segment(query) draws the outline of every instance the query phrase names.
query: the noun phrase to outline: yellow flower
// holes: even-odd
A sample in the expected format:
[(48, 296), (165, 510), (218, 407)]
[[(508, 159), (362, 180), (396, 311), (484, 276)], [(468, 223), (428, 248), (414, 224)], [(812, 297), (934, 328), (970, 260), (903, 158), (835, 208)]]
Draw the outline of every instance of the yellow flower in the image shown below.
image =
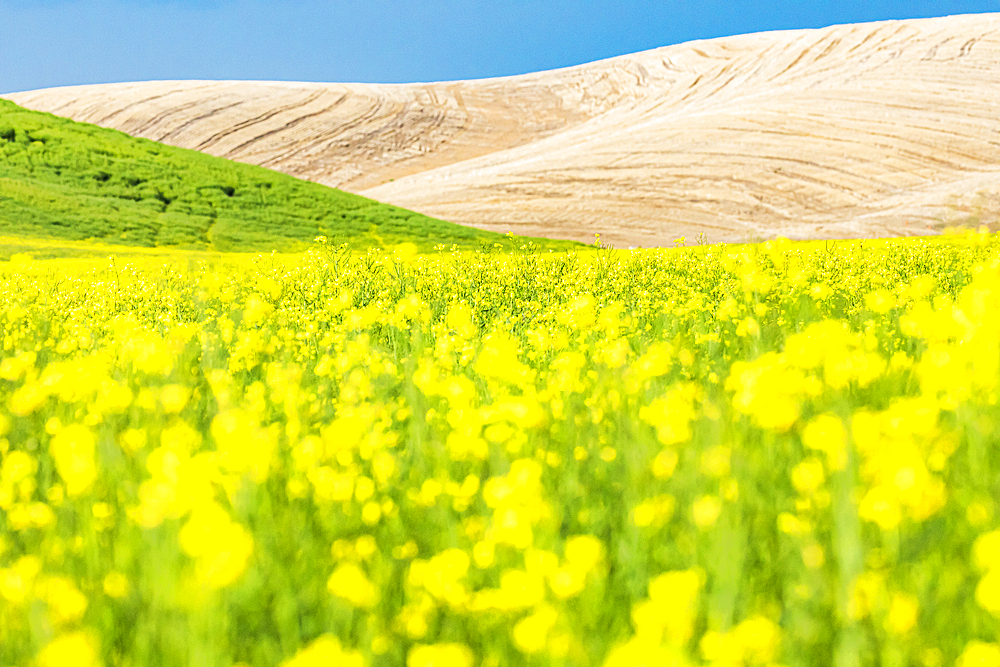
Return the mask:
[(734, 628), (733, 633), (740, 647), (745, 660), (759, 664), (767, 664), (773, 662), (780, 640), (780, 629), (775, 623), (763, 616), (754, 616), (743, 621)]
[(691, 422), (697, 415), (694, 405), (695, 395), (695, 389), (693, 385), (683, 384), (669, 390), (663, 395), (655, 399), (647, 406), (640, 408), (638, 417), (655, 428), (658, 440), (665, 445), (679, 444), (688, 441), (692, 436)]
[(460, 549), (452, 548), (444, 551), (427, 560), (415, 560), (411, 563), (408, 579), (410, 585), (422, 587), (433, 596), (454, 607), (462, 605), (468, 600), (469, 595), (463, 582), (471, 564), (469, 556)]
[(95, 459), (96, 441), (89, 427), (77, 424), (64, 428), (52, 438), (49, 447), (50, 452), (55, 460), (56, 468), (66, 485), (66, 493), (70, 496), (78, 496), (88, 491), (97, 477), (97, 471)]
[(163, 407), (165, 412), (169, 414), (179, 413), (187, 405), (191, 391), (186, 387), (175, 384), (171, 384), (163, 387), (160, 392), (160, 402)]
[(984, 570), (1000, 568), (1000, 530), (996, 530), (980, 535), (975, 541), (973, 545), (973, 555), (977, 567)]
[(345, 600), (355, 607), (369, 609), (373, 607), (378, 601), (378, 593), (376, 588), (359, 567), (352, 563), (343, 563), (336, 568), (330, 577), (327, 586), (331, 593)]
[(401, 261), (406, 261), (412, 259), (417, 254), (418, 250), (417, 246), (411, 242), (405, 242), (397, 245), (393, 251), (393, 257)]
[(12, 357), (9, 356), (0, 361), (0, 379), (6, 380), (12, 382), (20, 380), (22, 376), (30, 370), (34, 368), (36, 357), (35, 353), (22, 353)]
[(515, 385), (528, 381), (533, 375), (533, 371), (519, 360), (518, 353), (518, 344), (510, 335), (502, 331), (496, 331), (483, 337), (483, 345), (474, 365), (475, 371), (485, 377), (502, 381)]
[(46, 528), (55, 522), (56, 518), (54, 512), (47, 504), (40, 502), (33, 502), (25, 504), (17, 504), (11, 507), (8, 511), (8, 519), (12, 527), (16, 530), (22, 530), (29, 527), (40, 528)]
[(111, 572), (105, 578), (103, 582), (103, 590), (109, 596), (116, 599), (120, 599), (124, 598), (129, 594), (130, 586), (128, 579), (122, 574), (118, 572)]
[(659, 644), (640, 637), (636, 637), (612, 650), (604, 662), (604, 667), (644, 667), (683, 666), (685, 662), (680, 652), (672, 648), (660, 646)]
[(547, 605), (543, 605), (537, 609), (533, 613), (517, 622), (514, 627), (512, 633), (515, 644), (522, 652), (530, 654), (538, 653), (544, 649), (550, 632), (557, 620), (558, 614), (555, 609)]
[(559, 310), (556, 318), (559, 323), (574, 329), (580, 329), (585, 330), (590, 328), (596, 320), (595, 305), (596, 305), (594, 297), (588, 294), (577, 297), (573, 299), (563, 308)]
[(472, 339), (477, 332), (473, 319), (473, 312), (471, 307), (464, 303), (456, 303), (451, 306), (446, 317), (446, 323), (449, 329), (453, 330), (460, 337), (466, 340)]
[(137, 428), (132, 428), (121, 433), (120, 440), (123, 447), (129, 453), (134, 454), (144, 448), (147, 442), (147, 433), (145, 429)]
[(743, 652), (738, 640), (733, 633), (723, 633), (716, 631), (708, 631), (699, 642), (699, 648), (703, 657), (713, 665), (743, 665)]
[(552, 573), (549, 578), (549, 584), (552, 591), (555, 596), (560, 599), (566, 599), (577, 595), (582, 592), (586, 584), (586, 573), (571, 568), (565, 567), (558, 569)]
[(354, 494), (354, 484), (355, 478), (349, 473), (340, 473), (328, 466), (320, 466), (309, 470), (308, 475), (309, 480), (313, 485), (317, 500), (330, 501), (350, 501)]
[(52, 620), (57, 624), (65, 624), (77, 621), (82, 617), (88, 605), (87, 598), (68, 579), (61, 577), (50, 577), (45, 580), (40, 587), (40, 594), (47, 602)]
[(273, 432), (260, 428), (257, 418), (246, 410), (232, 409), (220, 413), (214, 418), (210, 429), (220, 456), (220, 463), (227, 469), (234, 473), (247, 476), (256, 483), (262, 483), (268, 476), (275, 444)]
[(373, 501), (364, 504), (362, 508), (362, 520), (365, 525), (372, 526), (376, 525), (380, 520), (382, 516), (382, 507), (380, 503)]
[(500, 582), (501, 602), (501, 608), (508, 609), (530, 608), (538, 604), (545, 598), (544, 581), (540, 575), (515, 569), (505, 571), (501, 576)]
[(778, 527), (781, 532), (791, 535), (800, 535), (809, 532), (810, 528), (808, 523), (800, 519), (795, 515), (787, 512), (783, 512), (778, 515), (777, 522)]
[[(802, 332), (791, 335), (787, 338), (784, 348), (784, 353), (791, 362), (797, 367), (807, 369), (815, 368), (822, 365), (827, 355), (831, 350), (847, 348), (854, 344), (856, 338), (849, 330), (844, 322), (832, 320), (827, 320), (808, 325)], [(821, 289), (827, 286), (817, 286)]]
[(897, 498), (890, 490), (883, 486), (875, 486), (862, 499), (857, 512), (861, 518), (874, 522), (883, 530), (891, 530), (898, 526), (902, 518), (901, 512)]
[(246, 300), (242, 322), (246, 327), (256, 327), (268, 317), (273, 310), (273, 306), (269, 304), (257, 294), (253, 294)]
[(740, 337), (759, 337), (760, 333), (760, 326), (756, 319), (752, 317), (746, 317), (737, 324), (736, 335)]
[(295, 656), (281, 663), (281, 667), (363, 667), (364, 663), (363, 657), (359, 652), (344, 650), (338, 638), (331, 635), (322, 635), (306, 647), (298, 651)]
[(476, 564), (481, 570), (489, 567), (493, 564), (495, 557), (495, 547), (494, 543), (486, 541), (479, 541), (473, 547), (473, 558)]
[(26, 416), (31, 414), (40, 408), (48, 399), (48, 395), (42, 387), (34, 382), (31, 382), (24, 385), (15, 391), (11, 397), (8, 404), (10, 411), (15, 415), (22, 416)]
[(604, 544), (597, 538), (590, 535), (579, 535), (569, 537), (565, 543), (564, 552), (565, 559), (568, 566), (582, 572), (591, 572), (602, 562), (604, 555)]
[(886, 590), (885, 578), (882, 573), (867, 571), (862, 573), (852, 582), (851, 591), (851, 597), (849, 603), (849, 615), (855, 619), (862, 619), (872, 614), (875, 609), (884, 605)]
[(815, 458), (809, 458), (798, 464), (792, 471), (791, 475), (793, 484), (797, 491), (805, 496), (813, 493), (821, 487), (825, 480), (825, 476), (823, 468), (822, 462)]
[(28, 600), (33, 588), (35, 580), (41, 569), (41, 562), (37, 557), (28, 555), (22, 557), (10, 567), (0, 569), (0, 596), (14, 604), (21, 604)]
[(410, 650), (407, 659), (407, 667), (472, 667), (474, 660), (471, 650), (463, 644), (453, 643), (443, 643), (445, 644), (417, 645)]
[(902, 635), (910, 631), (917, 623), (919, 608), (918, 599), (914, 596), (897, 592), (892, 598), (889, 612), (885, 622), (886, 629), (893, 634)]
[(196, 569), (200, 580), (211, 588), (221, 588), (233, 582), (244, 572), (253, 548), (253, 540), (244, 528), (233, 521), (223, 509), (214, 503), (210, 503), (195, 508), (186, 524), (180, 530), (178, 540), (185, 553), (196, 559)]
[(789, 363), (785, 357), (775, 352), (767, 352), (752, 362), (734, 362), (725, 384), (726, 389), (733, 392), (733, 405), (739, 412), (751, 416), (760, 427), (782, 432), (790, 429), (800, 417), (802, 399), (814, 393), (815, 384), (798, 368)]
[(865, 303), (868, 310), (880, 314), (886, 313), (893, 309), (896, 305), (896, 301), (892, 293), (884, 289), (879, 289), (865, 295)]
[(1000, 667), (1000, 645), (993, 643), (987, 643), (973, 640), (967, 643), (964, 650), (956, 662), (956, 667)]
[(373, 536), (369, 535), (364, 535), (355, 540), (355, 551), (361, 559), (366, 560), (375, 554), (378, 550), (377, 542)]
[(668, 521), (673, 514), (675, 507), (675, 501), (672, 496), (665, 494), (644, 500), (633, 508), (630, 514), (632, 523), (638, 527), (659, 526)]
[(506, 543), (521, 549), (527, 548), (533, 541), (533, 525), (545, 515), (546, 507), (541, 497), (542, 487), (541, 483), (542, 465), (533, 459), (518, 459), (511, 464), (509, 473), (505, 476), (490, 478), (483, 487), (483, 497), (489, 507), (494, 509), (491, 524), (494, 542)]
[(717, 496), (711, 495), (705, 495), (696, 500), (692, 507), (692, 516), (697, 527), (701, 529), (707, 529), (713, 527), (721, 513), (722, 507), (721, 501)]
[(823, 566), (825, 562), (825, 554), (823, 549), (819, 544), (814, 543), (803, 546), (802, 553), (803, 562), (809, 569), (817, 569)]
[(975, 591), (975, 598), (979, 605), (991, 613), (1000, 616), (1000, 569), (991, 569), (981, 579)]
[(80, 631), (58, 636), (42, 649), (38, 656), (38, 667), (65, 667), (69, 665), (76, 667), (97, 667), (100, 663), (97, 645), (90, 634)]
[(679, 461), (679, 456), (674, 450), (666, 449), (657, 454), (652, 465), (652, 470), (655, 477), (659, 479), (669, 479), (673, 474)]
[(34, 476), (37, 470), (38, 464), (36, 459), (26, 452), (16, 450), (6, 454), (3, 459), (2, 467), (0, 467), (0, 484), (10, 485), (12, 486), (19, 483), (23, 480)]
[(847, 434), (842, 421), (834, 415), (826, 413), (813, 418), (802, 430), (802, 441), (806, 448), (824, 453), (830, 470), (843, 470), (847, 463)]
[(676, 647), (683, 647), (689, 640), (697, 614), (697, 600), (700, 590), (704, 583), (704, 575), (700, 570), (669, 571), (656, 577), (649, 584), (649, 599), (635, 604), (632, 610), (632, 619), (636, 629), (637, 639), (657, 645), (663, 642)]

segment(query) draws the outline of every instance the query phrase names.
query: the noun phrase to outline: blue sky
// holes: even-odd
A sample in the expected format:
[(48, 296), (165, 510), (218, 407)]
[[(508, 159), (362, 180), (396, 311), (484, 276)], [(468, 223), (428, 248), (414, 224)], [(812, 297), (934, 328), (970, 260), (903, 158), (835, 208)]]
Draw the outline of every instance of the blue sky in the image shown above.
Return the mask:
[(840, 23), (1000, 11), (1000, 0), (947, 0), (803, 2), (784, 0), (326, 0), (0, 0), (0, 93), (62, 85), (160, 79), (234, 79), (320, 81), (408, 82), (490, 77), (562, 67), (689, 40), (765, 30), (818, 27)]

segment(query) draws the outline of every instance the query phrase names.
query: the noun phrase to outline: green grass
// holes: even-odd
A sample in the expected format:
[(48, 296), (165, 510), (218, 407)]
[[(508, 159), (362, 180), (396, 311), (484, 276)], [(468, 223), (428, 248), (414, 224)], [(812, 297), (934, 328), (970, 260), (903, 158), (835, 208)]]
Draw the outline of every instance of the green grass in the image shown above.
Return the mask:
[[(388, 247), (409, 241), (426, 251), (439, 244), (471, 248), (494, 243), (511, 244), (504, 236), (444, 221), (269, 170), (137, 138), (115, 131), (21, 108), (8, 101), (0, 100), (0, 235), (34, 239), (93, 240), (120, 245), (240, 251), (297, 251), (320, 235), (355, 248)], [(563, 249), (581, 246), (573, 242), (538, 240), (542, 248)]]

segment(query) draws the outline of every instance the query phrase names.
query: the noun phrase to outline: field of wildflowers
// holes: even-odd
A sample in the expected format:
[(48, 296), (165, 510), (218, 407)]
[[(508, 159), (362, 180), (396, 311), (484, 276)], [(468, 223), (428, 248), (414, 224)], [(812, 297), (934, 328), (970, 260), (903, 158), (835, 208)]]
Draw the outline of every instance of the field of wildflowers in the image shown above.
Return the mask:
[(436, 667), (713, 665), (1000, 667), (1000, 408), (1000, 238), (976, 233), (939, 239), (679, 248), (654, 251), (467, 253), (356, 253), (321, 242), (306, 255), (69, 264), (15, 257), (0, 269), (0, 666), (376, 666)]

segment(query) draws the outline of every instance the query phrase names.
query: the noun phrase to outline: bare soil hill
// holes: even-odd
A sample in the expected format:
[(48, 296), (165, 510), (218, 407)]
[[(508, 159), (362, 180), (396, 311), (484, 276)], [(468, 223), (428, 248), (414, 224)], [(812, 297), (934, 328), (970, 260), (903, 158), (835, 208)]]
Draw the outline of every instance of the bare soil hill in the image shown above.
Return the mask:
[(826, 238), (929, 234), (956, 222), (996, 223), (1000, 218), (1000, 13), (753, 34), (687, 43), (564, 69), (496, 79), (416, 84), (348, 84), (182, 81), (77, 86), (6, 95), (22, 106), (125, 131), (135, 135), (275, 169), (437, 217), (490, 230), (589, 241), (596, 232), (618, 246), (669, 245), (675, 237), (705, 234), (710, 242), (773, 237)]

